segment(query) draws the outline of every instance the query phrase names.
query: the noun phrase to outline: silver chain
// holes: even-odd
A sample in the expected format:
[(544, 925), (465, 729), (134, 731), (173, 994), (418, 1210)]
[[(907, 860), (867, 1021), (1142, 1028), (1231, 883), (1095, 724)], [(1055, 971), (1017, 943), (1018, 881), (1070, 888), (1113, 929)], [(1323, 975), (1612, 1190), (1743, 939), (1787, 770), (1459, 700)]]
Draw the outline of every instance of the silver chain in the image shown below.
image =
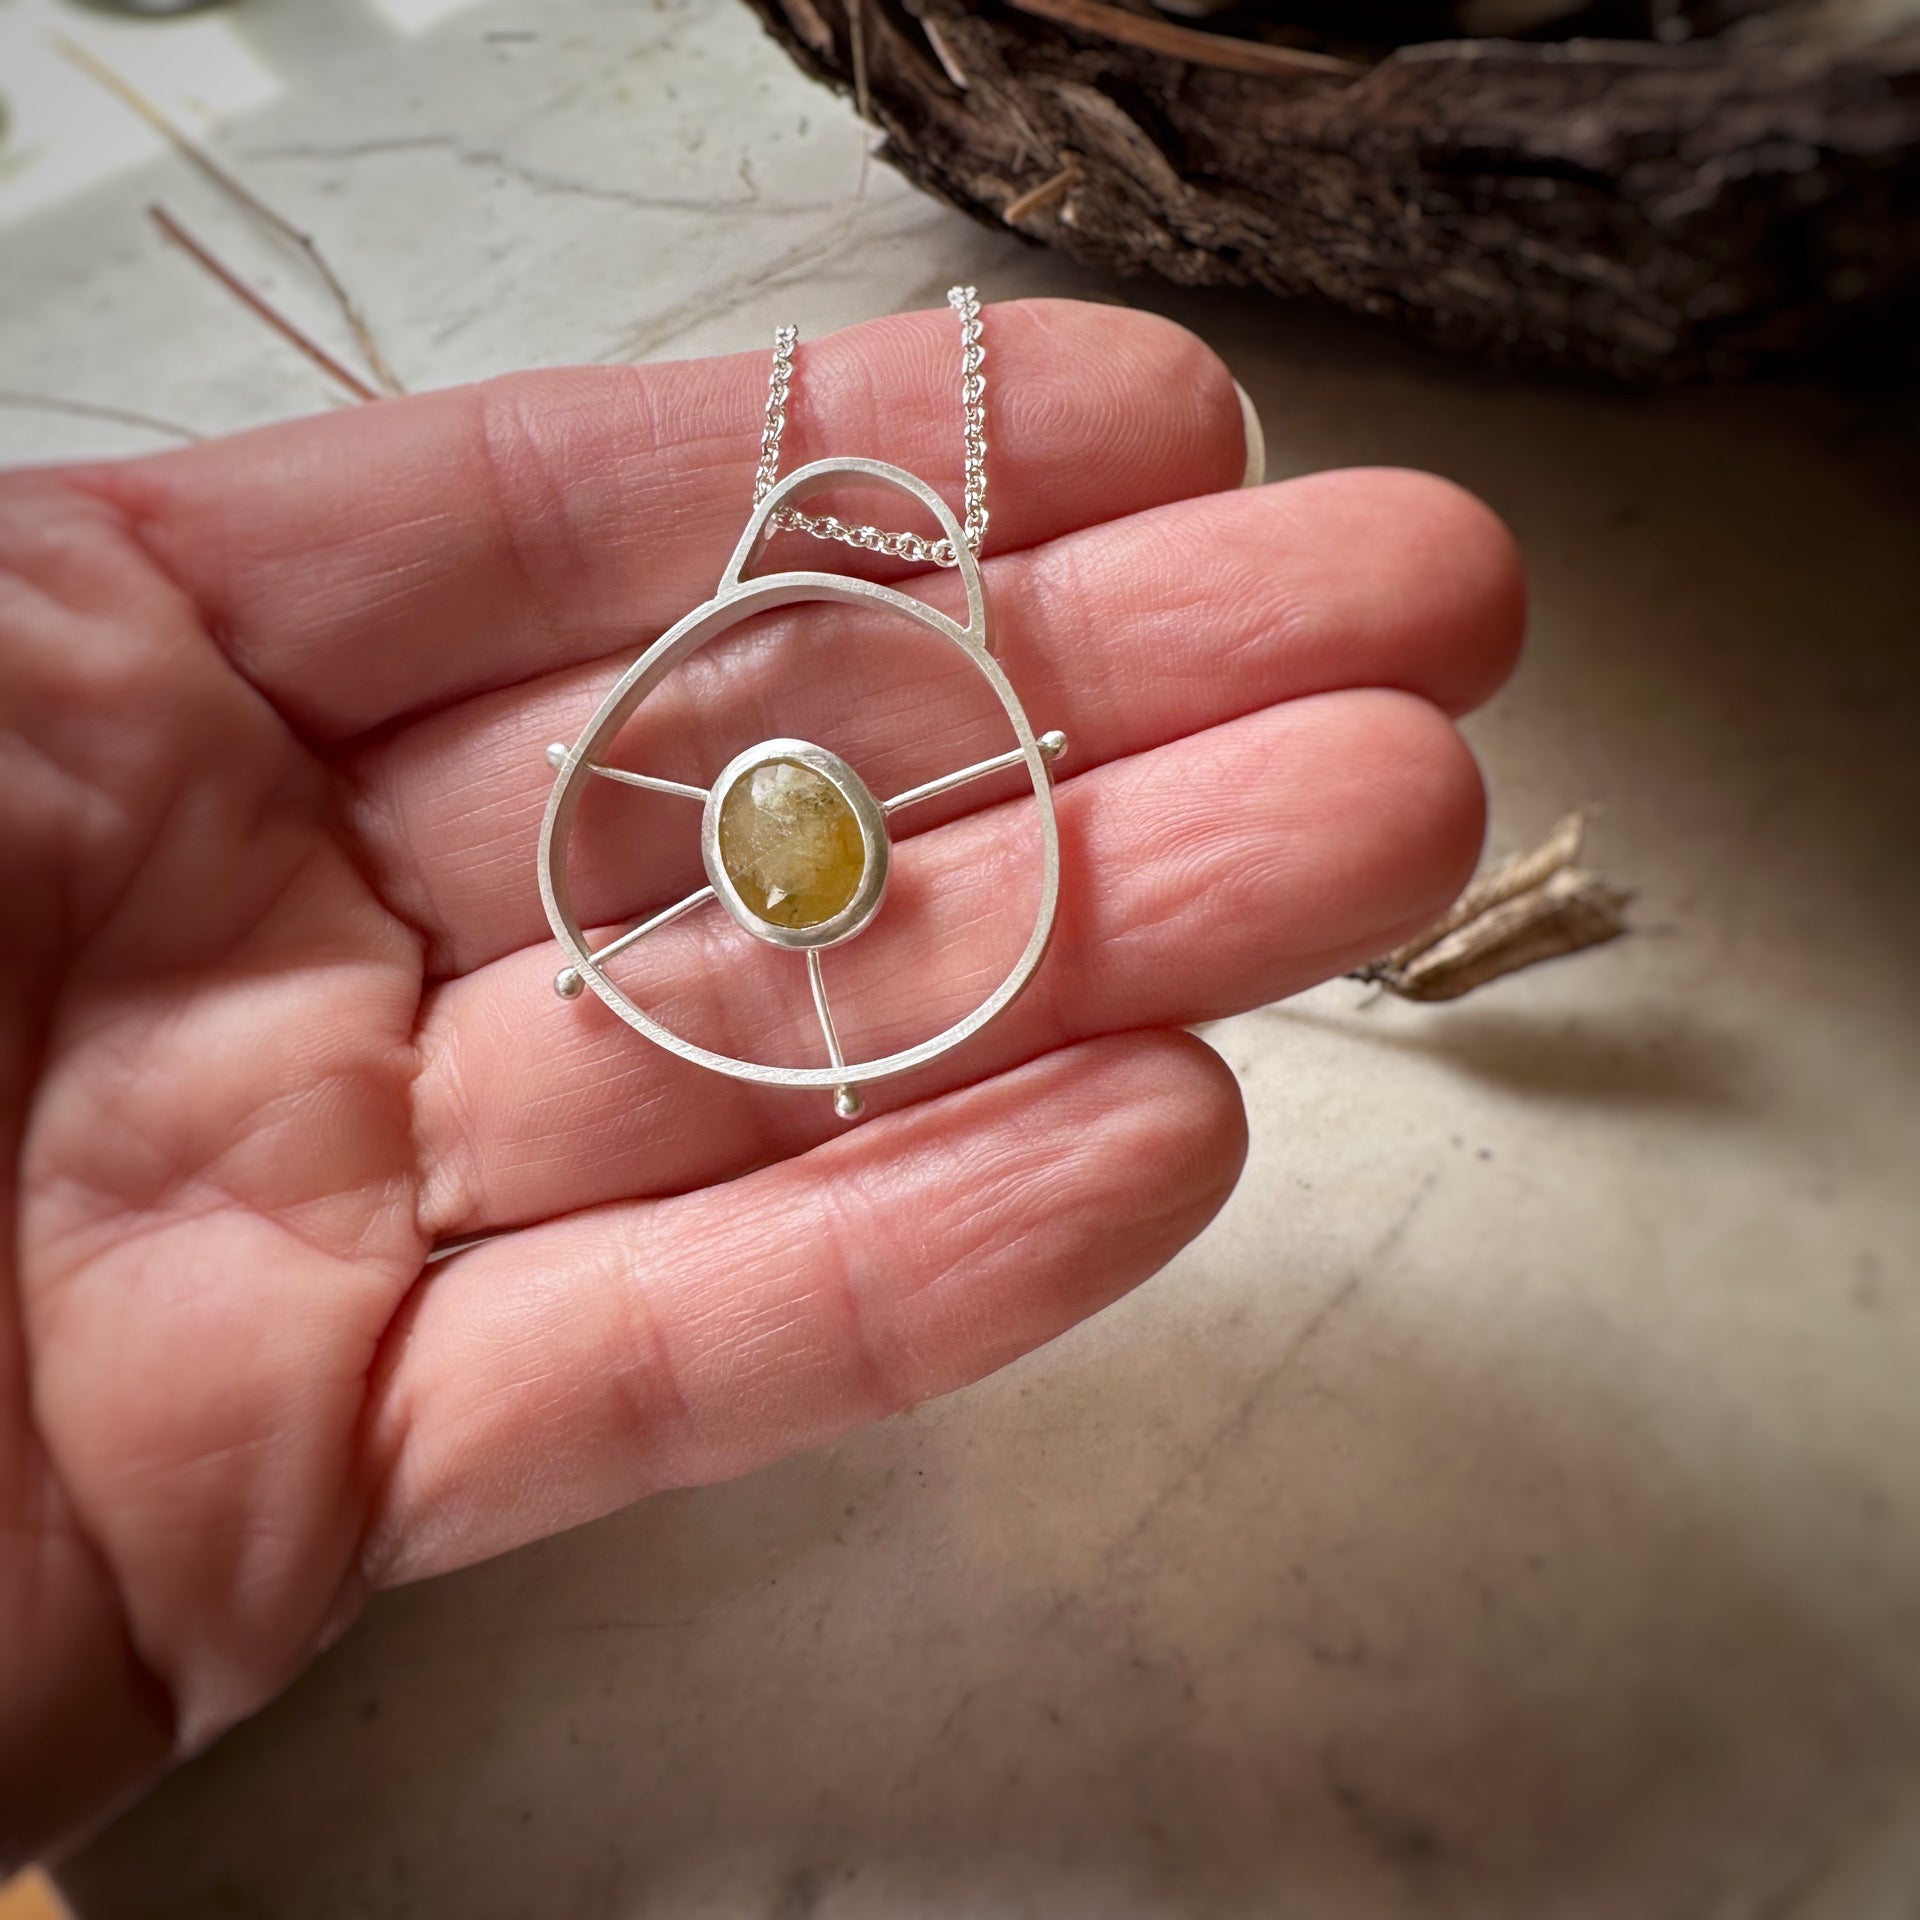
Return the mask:
[[(964, 543), (977, 558), (987, 530), (984, 354), (977, 290), (970, 286), (954, 286), (947, 294), (948, 303), (960, 320), (962, 333), (961, 380), (964, 456)], [(786, 507), (772, 516), (772, 525), (925, 565), (953, 567), (959, 563), (950, 539), (929, 540), (917, 534), (886, 531), (871, 525), (851, 526), (831, 515), (812, 515)], [(791, 390), (797, 329), (787, 324), (776, 329), (770, 383), (752, 504), (759, 506), (776, 483), (788, 401)]]

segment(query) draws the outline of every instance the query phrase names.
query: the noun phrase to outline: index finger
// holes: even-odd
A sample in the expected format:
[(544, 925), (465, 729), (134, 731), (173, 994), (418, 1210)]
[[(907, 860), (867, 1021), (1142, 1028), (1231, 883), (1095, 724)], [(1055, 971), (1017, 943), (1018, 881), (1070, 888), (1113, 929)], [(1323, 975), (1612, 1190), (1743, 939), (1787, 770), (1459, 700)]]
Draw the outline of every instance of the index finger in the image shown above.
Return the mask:
[[(148, 551), (192, 598), (235, 664), (311, 739), (334, 742), (455, 698), (648, 641), (710, 593), (749, 513), (769, 367), (765, 351), (694, 362), (537, 372), (366, 406), (71, 477), (129, 513)], [(1244, 465), (1243, 416), (1227, 369), (1193, 334), (1155, 315), (1051, 299), (992, 307), (984, 315), (992, 550), (1020, 547), (1152, 505), (1236, 485)], [(946, 311), (891, 316), (799, 347), (783, 465), (856, 453), (909, 467), (955, 499), (961, 466), (958, 327)]]

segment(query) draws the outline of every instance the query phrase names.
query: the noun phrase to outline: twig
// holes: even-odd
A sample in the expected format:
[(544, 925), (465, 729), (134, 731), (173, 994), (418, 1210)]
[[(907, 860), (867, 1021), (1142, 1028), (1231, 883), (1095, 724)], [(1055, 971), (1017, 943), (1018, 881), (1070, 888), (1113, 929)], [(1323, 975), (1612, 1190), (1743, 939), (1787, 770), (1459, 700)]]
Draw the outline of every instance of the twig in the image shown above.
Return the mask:
[(834, 44), (832, 31), (811, 0), (782, 0), (783, 8), (794, 29), (812, 50), (819, 56), (826, 57), (832, 55)]
[(362, 314), (312, 236), (300, 228), (259, 197), (124, 78), (81, 45), (62, 36), (55, 36), (54, 45), (68, 60), (122, 101), (254, 220), (298, 249), (321, 281), (350, 330), (380, 389), (395, 396), (407, 391), (378, 346)]
[(149, 215), (165, 236), (181, 247), (232, 294), (356, 399), (371, 402), (381, 396), (312, 340), (215, 257), (164, 208), (156, 204), (148, 206)]
[(1002, 220), (1009, 225), (1014, 225), (1031, 214), (1050, 206), (1080, 182), (1081, 168), (1077, 160), (1069, 159), (1058, 173), (1018, 196), (1002, 210)]
[(43, 395), (0, 389), (0, 407), (43, 412), (126, 425), (188, 442), (198, 442), (204, 437), (195, 430), (178, 423), (131, 409), (60, 396)]
[(1016, 10), (1107, 39), (1199, 65), (1263, 76), (1309, 73), (1353, 76), (1369, 71), (1364, 64), (1339, 57), (1213, 33), (1135, 15), (1102, 0), (1008, 0)]
[(948, 79), (962, 92), (971, 91), (971, 81), (956, 52), (936, 20), (931, 15), (922, 15), (919, 20), (920, 27)]
[(850, 40), (851, 65), (857, 114), (862, 121), (872, 123), (868, 81), (863, 0), (846, 0)]

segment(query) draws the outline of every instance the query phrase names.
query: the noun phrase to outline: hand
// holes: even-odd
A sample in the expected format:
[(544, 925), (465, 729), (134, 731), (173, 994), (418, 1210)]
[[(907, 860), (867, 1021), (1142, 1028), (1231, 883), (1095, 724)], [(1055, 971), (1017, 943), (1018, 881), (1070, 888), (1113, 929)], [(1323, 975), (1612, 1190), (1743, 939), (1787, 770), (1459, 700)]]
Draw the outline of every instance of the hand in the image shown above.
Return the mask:
[[(825, 1098), (760, 1090), (691, 1069), (639, 1039), (592, 999), (562, 1004), (532, 867), (551, 739), (571, 739), (638, 648), (712, 591), (750, 496), (767, 357), (529, 375), (329, 416), (149, 460), (0, 480), (0, 840), (7, 864), (0, 1102), (16, 1162), (0, 1346), (0, 1859), (42, 1849), (278, 1691), (377, 1587), (458, 1566), (669, 1487), (730, 1475), (974, 1381), (1150, 1275), (1218, 1209), (1241, 1165), (1244, 1122), (1232, 1077), (1182, 1026), (1274, 1000), (1371, 956), (1433, 917), (1467, 877), (1481, 840), (1481, 785), (1450, 719), (1500, 682), (1518, 646), (1523, 596), (1511, 544), (1487, 512), (1442, 482), (1403, 473), (1339, 473), (1241, 492), (1241, 415), (1225, 369), (1189, 334), (1146, 314), (1043, 301), (989, 311), (993, 595), (1001, 656), (1036, 725), (1069, 733), (1058, 796), (1066, 874), (1055, 948), (1014, 1012), (845, 1128)], [(801, 733), (841, 751), (884, 792), (1005, 744), (944, 649), (897, 633), (857, 691), (819, 650), (851, 617), (814, 606), (702, 655), (642, 711), (649, 770), (699, 782), (751, 739)], [(835, 1005), (865, 1050), (925, 1035), (977, 1000), (1031, 919), (1030, 849), (1006, 785), (958, 793), (895, 865), (917, 963), (862, 940), (834, 955)], [(951, 481), (959, 464), (952, 318), (919, 313), (803, 346), (787, 463), (854, 451)], [(811, 1008), (717, 912), (694, 915), (636, 949), (636, 998), (757, 1058), (815, 1058)], [(602, 852), (584, 848), (575, 887), (593, 921), (623, 922), (697, 884), (696, 830), (667, 801), (595, 784)], [(861, 558), (784, 535), (817, 568)], [(435, 1244), (497, 1236), (433, 1265)]]

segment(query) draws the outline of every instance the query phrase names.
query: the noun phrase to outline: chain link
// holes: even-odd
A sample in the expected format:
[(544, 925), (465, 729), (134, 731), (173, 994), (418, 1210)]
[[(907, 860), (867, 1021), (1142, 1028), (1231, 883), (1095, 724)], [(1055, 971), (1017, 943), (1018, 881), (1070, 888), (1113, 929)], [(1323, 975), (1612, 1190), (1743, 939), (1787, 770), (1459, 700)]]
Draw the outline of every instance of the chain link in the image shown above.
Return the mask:
[[(947, 302), (961, 322), (964, 471), (964, 544), (977, 558), (987, 531), (984, 351), (977, 289), (957, 286), (948, 291)], [(950, 539), (929, 540), (917, 534), (887, 531), (871, 525), (849, 525), (832, 515), (811, 515), (788, 507), (773, 515), (772, 525), (923, 565), (954, 568), (959, 562)], [(776, 483), (788, 401), (792, 387), (797, 329), (789, 324), (776, 329), (769, 389), (752, 504), (759, 506)]]

